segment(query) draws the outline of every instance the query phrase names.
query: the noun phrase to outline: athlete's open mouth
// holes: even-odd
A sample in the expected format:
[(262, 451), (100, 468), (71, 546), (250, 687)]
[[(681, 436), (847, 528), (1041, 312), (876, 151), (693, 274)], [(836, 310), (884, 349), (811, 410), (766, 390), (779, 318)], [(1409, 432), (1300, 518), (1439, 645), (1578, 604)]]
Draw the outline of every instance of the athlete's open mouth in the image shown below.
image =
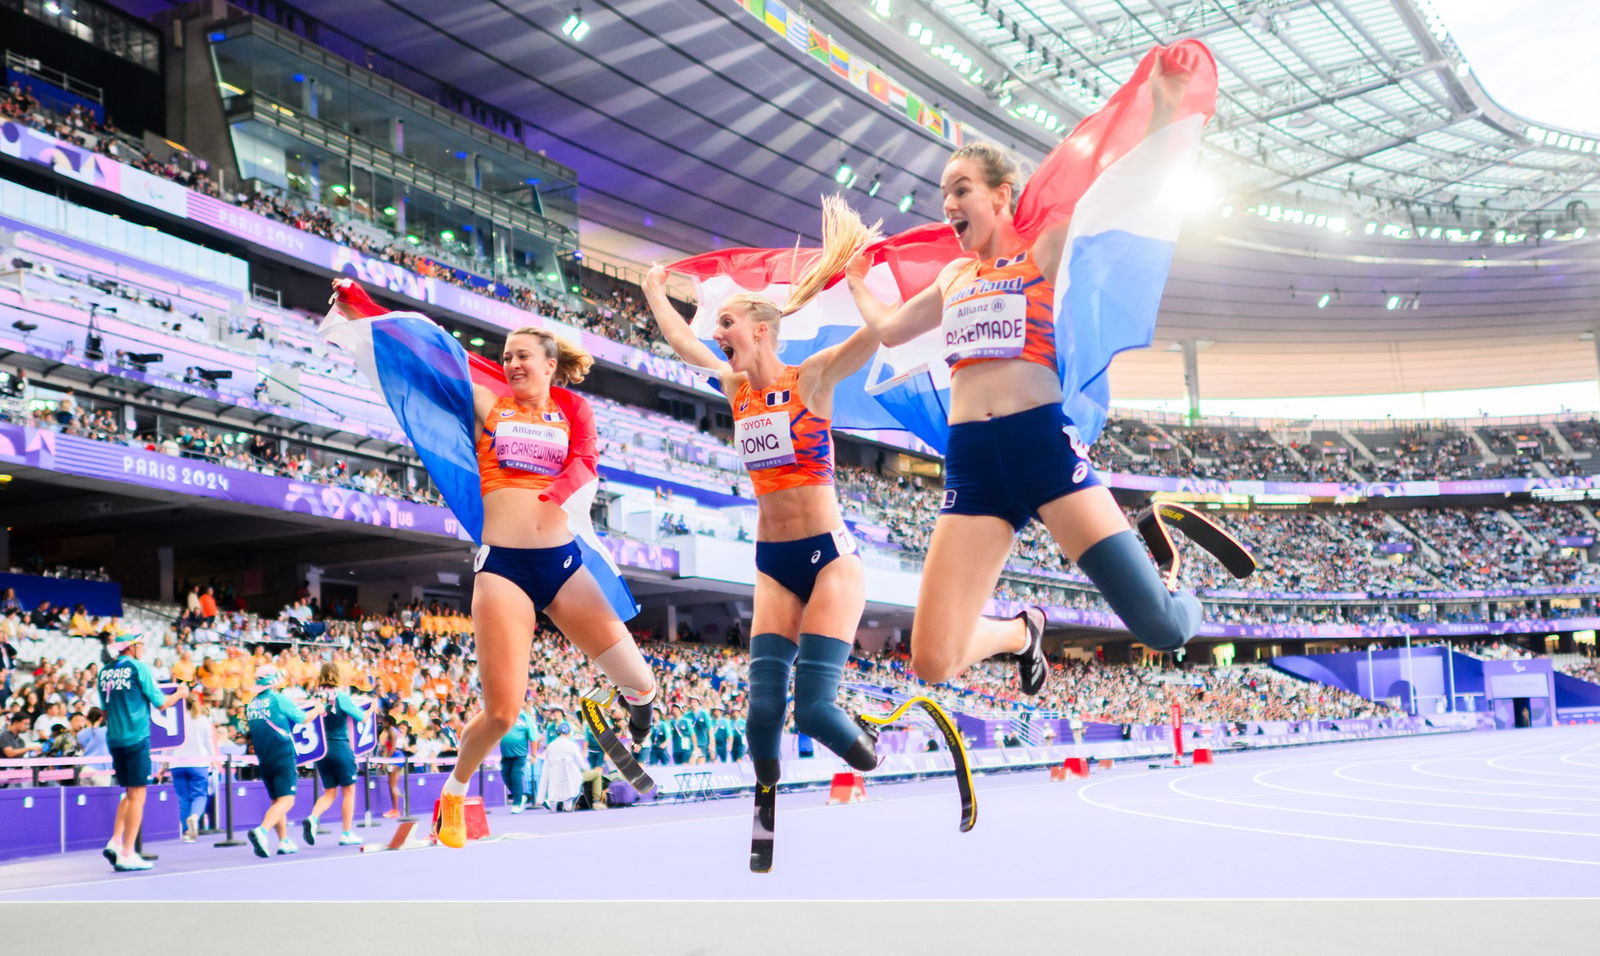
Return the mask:
[(950, 220), (950, 224), (958, 236), (963, 235), (969, 225), (969, 221), (962, 219)]
[(733, 348), (724, 344), (721, 348), (726, 358), (731, 360), (734, 356), (735, 353)]

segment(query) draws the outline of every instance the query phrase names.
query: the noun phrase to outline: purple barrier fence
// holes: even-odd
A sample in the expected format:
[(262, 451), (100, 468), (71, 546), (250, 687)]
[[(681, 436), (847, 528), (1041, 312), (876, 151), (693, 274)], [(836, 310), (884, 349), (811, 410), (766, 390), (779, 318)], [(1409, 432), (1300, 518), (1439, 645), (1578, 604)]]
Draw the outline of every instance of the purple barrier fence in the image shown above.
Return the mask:
[[(112, 831), (121, 788), (67, 786), (0, 789), (0, 861), (45, 854), (103, 847)], [(169, 784), (148, 787), (142, 835), (145, 844), (178, 838), (180, 832), (176, 798)], [(271, 802), (262, 784), (255, 780), (233, 780), (233, 818), (237, 836), (258, 823)], [(410, 774), (410, 804), (413, 815), (422, 820), (430, 818), (432, 805), (442, 789), (446, 772)], [(486, 808), (505, 806), (505, 793), (498, 768), (488, 767), (475, 776), (468, 793), (483, 797)], [(382, 773), (373, 772), (368, 792), (375, 824), (383, 824), (380, 815), (389, 808), (388, 785)], [(289, 818), (294, 826), (309, 811), (314, 797), (314, 781), (308, 778), (299, 780), (296, 801)], [(224, 795), (215, 794), (218, 828), (226, 825)], [(356, 800), (356, 819), (361, 820), (364, 804), (359, 789)], [(322, 819), (337, 821), (337, 803)]]

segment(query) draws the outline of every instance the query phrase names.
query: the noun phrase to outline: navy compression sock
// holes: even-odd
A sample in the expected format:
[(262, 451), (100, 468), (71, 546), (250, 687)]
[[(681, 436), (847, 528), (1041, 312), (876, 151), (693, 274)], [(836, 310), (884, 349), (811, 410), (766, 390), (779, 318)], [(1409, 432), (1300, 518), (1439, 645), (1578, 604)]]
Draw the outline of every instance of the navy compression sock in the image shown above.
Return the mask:
[(779, 776), (780, 746), (788, 700), (790, 673), (798, 652), (796, 644), (780, 635), (765, 633), (752, 636), (749, 672), (748, 710), (746, 734), (749, 750), (759, 781), (769, 786), (776, 784)]
[(1201, 605), (1189, 591), (1168, 592), (1151, 560), (1132, 531), (1124, 531), (1109, 536), (1090, 547), (1077, 561), (1079, 568), (1088, 576), (1135, 637), (1151, 648), (1168, 651), (1181, 647), (1198, 631), (1202, 616)]
[(795, 717), (797, 730), (821, 743), (859, 770), (871, 770), (877, 766), (875, 747), (870, 736), (857, 726), (836, 702), (839, 682), (852, 645), (848, 642), (817, 634), (800, 634), (799, 655), (795, 668)]

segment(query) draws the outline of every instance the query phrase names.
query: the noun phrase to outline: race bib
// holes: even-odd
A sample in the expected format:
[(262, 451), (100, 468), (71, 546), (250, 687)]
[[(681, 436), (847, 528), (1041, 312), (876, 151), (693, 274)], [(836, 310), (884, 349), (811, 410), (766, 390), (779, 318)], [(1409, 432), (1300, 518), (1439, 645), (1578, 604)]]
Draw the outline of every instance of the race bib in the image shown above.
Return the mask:
[(855, 553), (856, 549), (856, 541), (847, 528), (842, 527), (830, 532), (838, 554), (842, 556)]
[(775, 410), (735, 420), (736, 447), (746, 469), (754, 470), (794, 464), (796, 460), (792, 437), (790, 412), (784, 410)]
[(568, 446), (568, 435), (565, 430), (548, 424), (513, 421), (502, 421), (496, 427), (494, 438), (494, 452), (500, 467), (518, 469), (544, 475), (557, 475), (565, 463)]
[(949, 304), (944, 309), (941, 327), (944, 337), (944, 359), (949, 365), (965, 359), (984, 358), (1016, 358), (1022, 355), (1025, 342), (1027, 299), (1024, 294), (996, 293), (973, 297)]

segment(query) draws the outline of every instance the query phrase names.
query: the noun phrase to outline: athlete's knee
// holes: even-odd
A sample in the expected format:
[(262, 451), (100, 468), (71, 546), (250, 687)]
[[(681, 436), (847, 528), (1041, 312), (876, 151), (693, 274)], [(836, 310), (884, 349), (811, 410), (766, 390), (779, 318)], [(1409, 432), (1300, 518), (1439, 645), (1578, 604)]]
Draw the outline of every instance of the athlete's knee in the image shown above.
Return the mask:
[(959, 662), (955, 656), (942, 649), (937, 650), (917, 649), (914, 644), (912, 654), (912, 668), (918, 678), (930, 684), (942, 683), (955, 677), (959, 672)]
[(519, 709), (514, 703), (506, 705), (497, 705), (488, 707), (483, 711), (482, 718), (485, 729), (495, 735), (495, 739), (502, 737), (509, 731), (515, 722), (519, 713)]
[(747, 726), (750, 730), (759, 731), (782, 726), (786, 705), (785, 696), (771, 695), (763, 695), (759, 697), (753, 697), (749, 702), (747, 718)]
[(1196, 597), (1188, 591), (1179, 591), (1169, 596), (1164, 608), (1157, 613), (1150, 614), (1147, 620), (1141, 622), (1135, 634), (1139, 640), (1155, 650), (1170, 651), (1183, 647), (1198, 631), (1202, 614), (1201, 607)]

